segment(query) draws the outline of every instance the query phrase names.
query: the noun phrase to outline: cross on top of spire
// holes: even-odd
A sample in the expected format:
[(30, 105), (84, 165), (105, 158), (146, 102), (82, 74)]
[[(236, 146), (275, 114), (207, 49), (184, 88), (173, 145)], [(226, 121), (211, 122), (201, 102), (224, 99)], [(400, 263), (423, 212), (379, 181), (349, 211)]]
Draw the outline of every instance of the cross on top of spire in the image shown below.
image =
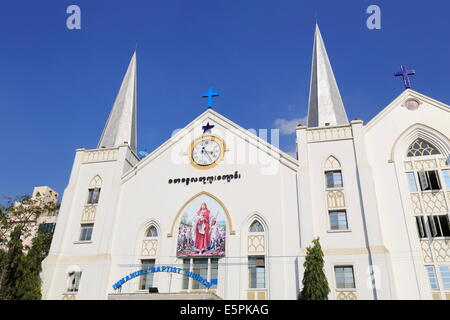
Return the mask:
[(408, 70), (406, 66), (401, 66), (401, 71), (400, 71), (396, 73), (395, 74), (396, 77), (401, 76), (403, 77), (403, 81), (404, 83), (405, 89), (410, 89), (411, 87), (411, 85), (409, 77), (410, 75), (414, 75), (416, 74), (415, 70)]
[(212, 108), (212, 98), (216, 96), (219, 96), (219, 93), (213, 92), (213, 88), (211, 87), (207, 90), (209, 91), (201, 96), (204, 97), (208, 98), (208, 108)]

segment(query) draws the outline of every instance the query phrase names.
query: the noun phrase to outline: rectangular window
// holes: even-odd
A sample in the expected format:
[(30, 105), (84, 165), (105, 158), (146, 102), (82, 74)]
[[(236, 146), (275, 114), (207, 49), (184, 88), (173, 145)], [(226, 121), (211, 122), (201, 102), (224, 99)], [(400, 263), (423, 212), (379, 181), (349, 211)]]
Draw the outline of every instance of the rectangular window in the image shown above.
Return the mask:
[(39, 229), (37, 230), (41, 231), (48, 232), (53, 232), (55, 227), (55, 223), (43, 223), (39, 225)]
[[(186, 258), (188, 259), (183, 259), (183, 273), (184, 275), (186, 271), (190, 271), (190, 258)], [(182, 289), (187, 290), (189, 289), (189, 277), (187, 276), (183, 276), (183, 278)]]
[(428, 216), (428, 224), (429, 222), (432, 237), (450, 237), (450, 222), (447, 214), (444, 215)]
[(448, 170), (443, 170), (442, 173), (444, 178), (444, 182), (447, 190), (450, 190), (450, 170), (446, 169)]
[(426, 266), (428, 276), (431, 289), (434, 290), (439, 290), (439, 287), (435, 270), (434, 266)]
[(94, 224), (90, 223), (92, 224), (81, 224), (80, 241), (89, 241), (91, 240), (93, 228)]
[(90, 188), (92, 189), (88, 189), (88, 199), (87, 204), (97, 204), (99, 200), (99, 197), (101, 188)]
[(217, 288), (218, 274), (218, 259), (216, 258), (211, 258), (211, 262), (210, 281), (212, 284), (211, 289), (215, 289)]
[(352, 266), (337, 266), (333, 269), (335, 270), (336, 281), (336, 285), (338, 289), (340, 289), (355, 288), (355, 284), (353, 268)]
[(204, 279), (211, 283), (210, 289), (217, 289), (218, 272), (219, 258), (184, 258), (183, 261), (183, 270), (182, 289), (185, 290), (193, 289), (198, 290), (205, 290), (209, 289), (200, 282), (195, 279), (184, 275), (186, 271), (191, 271), (192, 266), (192, 273), (198, 275)]
[(416, 216), (416, 223), (418, 231), (419, 237), (420, 239), (427, 238), (426, 230), (425, 225), (425, 221), (423, 216)]
[(408, 171), (407, 176), (409, 187), (409, 191), (412, 192), (417, 192), (417, 187), (415, 179), (415, 176), (413, 172), (409, 172)]
[(331, 230), (347, 230), (348, 228), (347, 215), (345, 210), (340, 210), (342, 211), (331, 211), (329, 212), (330, 224)]
[[(148, 273), (141, 276), (140, 283), (140, 289), (143, 290), (147, 290), (153, 286), (154, 273)], [(147, 270), (151, 270), (151, 269), (155, 264), (155, 260), (153, 259), (149, 259), (151, 260), (141, 260), (142, 267), (140, 268)]]
[[(208, 271), (208, 258), (200, 258), (198, 259), (193, 259), (193, 273), (194, 273), (200, 276), (204, 279), (207, 279)], [(201, 289), (206, 288), (198, 281), (193, 281), (192, 285), (192, 289)]]
[(265, 288), (265, 260), (264, 256), (252, 256), (248, 258), (249, 268), (249, 288), (259, 288), (257, 289)]
[(440, 266), (439, 268), (440, 270), (442, 282), (444, 289), (446, 290), (450, 289), (450, 267), (448, 266)]
[(435, 169), (431, 171), (421, 171), (417, 173), (419, 178), (420, 186), (422, 191), (435, 190), (441, 190), (441, 187), (438, 175), (438, 173)]
[(325, 172), (327, 188), (341, 188), (343, 187), (342, 174), (340, 170), (336, 170), (338, 171), (329, 171)]

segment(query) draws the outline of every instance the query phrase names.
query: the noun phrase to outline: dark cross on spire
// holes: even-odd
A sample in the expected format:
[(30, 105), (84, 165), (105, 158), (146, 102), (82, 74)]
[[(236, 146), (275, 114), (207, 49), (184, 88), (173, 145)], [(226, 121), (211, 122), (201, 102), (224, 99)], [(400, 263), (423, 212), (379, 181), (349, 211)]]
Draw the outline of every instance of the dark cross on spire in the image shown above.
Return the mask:
[(416, 74), (415, 70), (408, 70), (406, 66), (401, 66), (401, 71), (396, 73), (395, 72), (395, 76), (402, 76), (405, 88), (406, 89), (410, 89), (411, 87), (409, 76), (411, 75), (415, 75)]
[(208, 108), (212, 108), (212, 98), (216, 96), (219, 96), (219, 93), (213, 92), (213, 88), (211, 87), (207, 90), (209, 91), (201, 96), (203, 97), (207, 97), (208, 99)]

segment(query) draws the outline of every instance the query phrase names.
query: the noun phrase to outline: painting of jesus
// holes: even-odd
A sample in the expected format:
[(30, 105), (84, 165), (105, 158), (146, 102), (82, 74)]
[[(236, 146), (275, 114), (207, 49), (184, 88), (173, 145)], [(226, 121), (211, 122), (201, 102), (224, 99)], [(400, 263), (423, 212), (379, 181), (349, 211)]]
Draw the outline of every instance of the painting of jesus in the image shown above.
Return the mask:
[(223, 256), (225, 252), (226, 226), (224, 212), (222, 206), (214, 199), (206, 195), (201, 195), (188, 204), (181, 219), (178, 236), (177, 247), (177, 256)]

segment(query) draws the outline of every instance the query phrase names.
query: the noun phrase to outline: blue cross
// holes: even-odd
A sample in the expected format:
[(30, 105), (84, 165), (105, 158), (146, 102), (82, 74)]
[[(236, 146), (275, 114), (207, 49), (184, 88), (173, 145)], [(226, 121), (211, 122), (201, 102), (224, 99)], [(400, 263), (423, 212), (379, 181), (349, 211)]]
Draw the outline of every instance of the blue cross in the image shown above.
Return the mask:
[(208, 99), (208, 108), (211, 108), (212, 106), (212, 98), (216, 96), (219, 96), (219, 93), (213, 92), (213, 88), (211, 87), (207, 90), (209, 91), (201, 96), (203, 97), (207, 97)]
[(408, 70), (406, 66), (401, 66), (401, 71), (396, 73), (395, 72), (395, 76), (402, 76), (405, 88), (406, 89), (410, 89), (411, 87), (409, 76), (411, 75), (415, 75), (416, 74), (415, 70)]

